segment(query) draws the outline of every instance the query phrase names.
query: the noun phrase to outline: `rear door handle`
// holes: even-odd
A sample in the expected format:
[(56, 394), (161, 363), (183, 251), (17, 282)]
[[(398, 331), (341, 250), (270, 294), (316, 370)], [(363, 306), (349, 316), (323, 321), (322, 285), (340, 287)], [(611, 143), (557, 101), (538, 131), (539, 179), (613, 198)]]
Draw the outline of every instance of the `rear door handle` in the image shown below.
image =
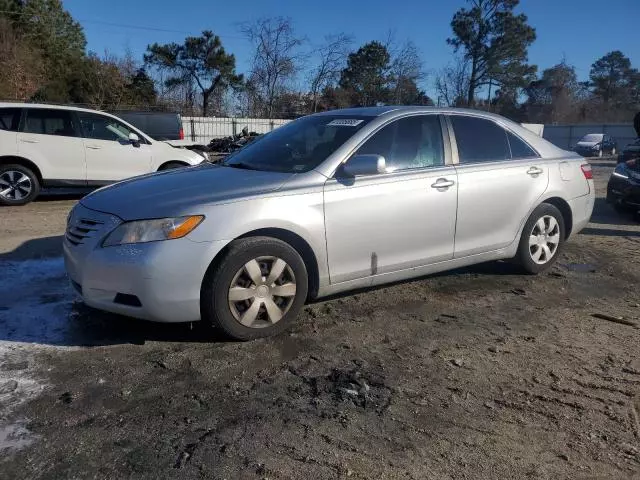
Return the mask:
[(96, 145), (87, 145), (87, 147), (88, 149), (97, 150), (101, 149), (103, 147)]
[(543, 173), (543, 171), (541, 168), (537, 167), (531, 167), (527, 172), (528, 175), (535, 176), (539, 175)]
[(431, 185), (432, 188), (439, 189), (445, 189), (455, 185), (455, 181), (449, 180), (445, 178), (440, 178), (436, 180), (436, 182)]
[(20, 140), (23, 143), (35, 144), (39, 143), (39, 141), (34, 139), (24, 138)]

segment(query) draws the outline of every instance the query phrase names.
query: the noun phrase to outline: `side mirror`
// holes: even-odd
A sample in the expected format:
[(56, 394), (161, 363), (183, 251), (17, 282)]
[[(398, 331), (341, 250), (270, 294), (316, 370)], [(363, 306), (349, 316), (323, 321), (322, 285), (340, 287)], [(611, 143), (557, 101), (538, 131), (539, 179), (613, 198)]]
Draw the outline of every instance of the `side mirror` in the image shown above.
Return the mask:
[(133, 146), (138, 147), (140, 146), (140, 137), (135, 133), (131, 132), (128, 138), (130, 142)]
[(384, 157), (380, 155), (370, 154), (363, 154), (359, 155), (356, 155), (351, 158), (344, 164), (342, 169), (343, 173), (349, 176), (371, 175), (376, 174), (386, 173), (386, 161)]

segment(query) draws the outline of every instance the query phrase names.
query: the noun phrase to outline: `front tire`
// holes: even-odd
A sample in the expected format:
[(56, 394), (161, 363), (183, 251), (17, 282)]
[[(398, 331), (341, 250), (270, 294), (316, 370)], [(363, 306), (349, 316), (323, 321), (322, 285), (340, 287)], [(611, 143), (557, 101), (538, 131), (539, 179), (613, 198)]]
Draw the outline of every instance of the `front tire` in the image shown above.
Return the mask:
[(541, 273), (551, 267), (555, 262), (564, 243), (565, 235), (565, 226), (564, 219), (561, 213), (554, 205), (543, 203), (534, 210), (525, 224), (518, 248), (517, 259), (526, 272), (533, 274)]
[(241, 340), (248, 340), (275, 335), (287, 329), (297, 316), (307, 297), (308, 277), (304, 262), (296, 250), (285, 242), (269, 237), (253, 237), (234, 241), (230, 246), (224, 258), (210, 269), (204, 280), (201, 296), (203, 320), (208, 321), (216, 328), (232, 339)]
[(21, 165), (16, 164), (0, 165), (0, 205), (11, 206), (19, 206), (27, 204), (34, 200), (38, 195), (40, 191), (40, 184), (37, 177), (32, 170)]

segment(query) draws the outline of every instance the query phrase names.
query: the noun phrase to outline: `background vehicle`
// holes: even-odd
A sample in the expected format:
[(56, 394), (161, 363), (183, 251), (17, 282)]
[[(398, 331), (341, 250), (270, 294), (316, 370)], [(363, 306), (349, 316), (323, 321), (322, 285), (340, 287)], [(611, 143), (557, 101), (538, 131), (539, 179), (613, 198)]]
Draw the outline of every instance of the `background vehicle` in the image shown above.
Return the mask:
[(153, 139), (158, 141), (175, 140), (184, 140), (184, 133), (181, 116), (177, 113), (163, 112), (118, 111), (112, 113), (140, 130)]
[(585, 157), (601, 157), (604, 155), (615, 155), (617, 150), (617, 145), (614, 139), (610, 135), (598, 133), (585, 135), (576, 145), (574, 149), (575, 152)]
[[(74, 286), (91, 307), (160, 322), (189, 322), (204, 319), (235, 339), (249, 339), (279, 333), (291, 323), (306, 300), (497, 259), (516, 258), (527, 272), (539, 273), (555, 262), (564, 242), (588, 223), (596, 196), (590, 167), (582, 157), (558, 148), (515, 123), (495, 115), (476, 111), (422, 107), (376, 107), (325, 112), (298, 119), (257, 139), (227, 157), (223, 164), (144, 177), (96, 192), (84, 198), (72, 211), (64, 243), (65, 263)], [(127, 254), (136, 243), (136, 256)], [(86, 225), (99, 225), (86, 233)]]
[(618, 163), (608, 182), (607, 191), (607, 202), (613, 205), (618, 211), (627, 212), (640, 212), (640, 158), (636, 158)]
[(635, 159), (640, 159), (640, 138), (634, 142), (624, 147), (617, 159), (617, 163), (627, 162), (627, 161)]
[(131, 125), (110, 114), (81, 108), (48, 105), (0, 103), (0, 205), (23, 205), (35, 199), (42, 187), (91, 187), (104, 185), (127, 178), (169, 168), (199, 164), (205, 159), (202, 155), (185, 149), (175, 148), (163, 142), (156, 141)]

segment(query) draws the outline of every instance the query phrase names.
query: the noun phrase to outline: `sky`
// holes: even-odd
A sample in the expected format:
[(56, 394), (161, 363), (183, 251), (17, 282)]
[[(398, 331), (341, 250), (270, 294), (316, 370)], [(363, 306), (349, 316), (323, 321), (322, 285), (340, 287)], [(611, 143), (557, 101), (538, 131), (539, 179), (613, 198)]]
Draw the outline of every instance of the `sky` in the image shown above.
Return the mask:
[[(400, 2), (385, 0), (320, 0), (252, 0), (230, 1), (202, 0), (109, 0), (63, 0), (64, 7), (83, 25), (88, 43), (87, 48), (98, 53), (122, 54), (128, 48), (140, 61), (149, 43), (182, 42), (186, 36), (198, 35), (202, 30), (208, 29), (219, 35), (226, 50), (236, 56), (238, 72), (245, 72), (249, 69), (251, 46), (238, 30), (241, 23), (267, 16), (290, 16), (299, 35), (306, 37), (310, 45), (320, 45), (327, 34), (346, 33), (354, 37), (354, 48), (371, 40), (385, 40), (389, 31), (394, 31), (397, 42), (411, 39), (420, 50), (426, 72), (432, 74), (425, 79), (423, 87), (433, 97), (433, 74), (452, 61), (452, 49), (445, 41), (451, 34), (450, 22), (455, 11), (466, 4), (465, 0), (404, 0)], [(537, 33), (537, 39), (528, 52), (530, 62), (539, 66), (539, 72), (558, 63), (564, 58), (575, 67), (580, 80), (587, 80), (592, 62), (611, 51), (620, 50), (629, 57), (636, 68), (640, 68), (640, 0), (521, 0), (517, 12), (525, 13)]]

